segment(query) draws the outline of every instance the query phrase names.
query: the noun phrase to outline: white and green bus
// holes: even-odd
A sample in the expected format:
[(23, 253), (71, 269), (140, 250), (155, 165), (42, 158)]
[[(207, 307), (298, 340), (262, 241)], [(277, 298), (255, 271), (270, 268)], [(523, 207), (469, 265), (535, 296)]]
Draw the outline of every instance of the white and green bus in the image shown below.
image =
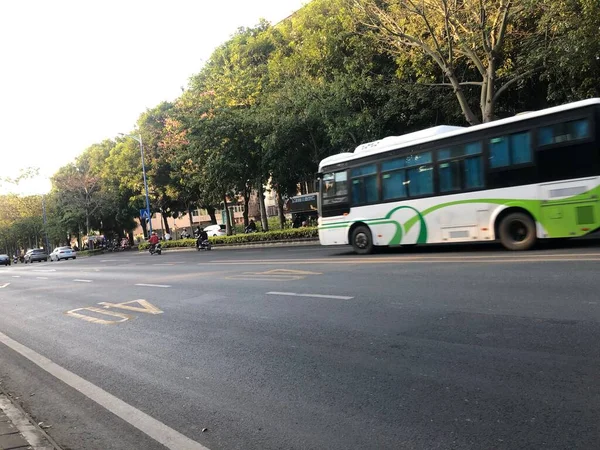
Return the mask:
[(600, 145), (598, 138), (600, 119), (600, 99), (590, 99), (466, 128), (441, 126), (361, 145), (351, 153), (343, 153), (323, 159), (319, 167), (319, 236), (322, 246), (351, 244), (357, 253), (370, 253), (375, 247), (453, 242), (499, 241), (509, 250), (528, 250), (540, 239), (578, 237), (600, 229)]

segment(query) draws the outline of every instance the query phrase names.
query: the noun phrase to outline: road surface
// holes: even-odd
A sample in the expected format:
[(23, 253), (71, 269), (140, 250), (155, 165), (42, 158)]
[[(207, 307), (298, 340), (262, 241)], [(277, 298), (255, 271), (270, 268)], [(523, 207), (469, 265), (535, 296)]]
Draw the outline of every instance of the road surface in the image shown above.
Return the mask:
[(600, 449), (600, 249), (597, 240), (521, 253), (512, 253), (493, 246), (412, 248), (363, 257), (352, 255), (347, 248), (300, 247), (198, 252), (165, 251), (160, 257), (130, 252), (69, 261), (0, 268), (0, 382), (36, 420), (50, 426), (49, 433), (65, 449), (313, 449), (512, 449), (517, 448)]

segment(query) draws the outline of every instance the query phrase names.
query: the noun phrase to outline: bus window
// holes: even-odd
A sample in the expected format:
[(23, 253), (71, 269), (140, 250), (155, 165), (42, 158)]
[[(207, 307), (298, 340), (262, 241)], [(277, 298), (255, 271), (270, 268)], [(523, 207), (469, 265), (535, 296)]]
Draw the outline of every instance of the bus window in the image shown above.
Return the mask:
[(347, 195), (348, 191), (347, 184), (347, 173), (346, 171), (336, 172), (335, 175), (336, 195), (339, 196), (343, 196)]
[(499, 168), (508, 166), (528, 163), (532, 162), (531, 134), (528, 130), (527, 132), (515, 133), (510, 135), (497, 137), (490, 140), (490, 168)]
[(378, 201), (377, 176), (377, 167), (374, 163), (369, 165), (356, 168), (351, 170), (352, 182), (352, 204), (357, 205), (372, 203)]
[(455, 160), (447, 162), (440, 163), (439, 168), (439, 172), (440, 192), (449, 192), (456, 191), (461, 189), (460, 160)]
[(331, 197), (335, 196), (335, 187), (334, 174), (332, 173), (327, 173), (329, 174), (324, 174), (322, 181), (323, 185), (323, 196), (326, 197)]
[(531, 138), (530, 132), (526, 132), (524, 133), (517, 133), (510, 136), (511, 158), (511, 164), (520, 164), (527, 163), (532, 161)]
[(571, 141), (579, 139), (583, 139), (589, 136), (589, 119), (579, 119), (581, 120), (570, 121), (556, 124), (540, 128), (539, 133), (539, 145), (542, 146)]

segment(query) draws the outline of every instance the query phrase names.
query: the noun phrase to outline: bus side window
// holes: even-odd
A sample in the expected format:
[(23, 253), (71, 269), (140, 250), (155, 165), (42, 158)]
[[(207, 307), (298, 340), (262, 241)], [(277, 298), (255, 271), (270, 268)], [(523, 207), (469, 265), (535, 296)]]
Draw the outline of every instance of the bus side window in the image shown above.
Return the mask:
[(331, 173), (327, 173), (329, 174), (324, 174), (322, 182), (323, 182), (323, 196), (326, 197), (331, 197), (335, 196), (335, 188), (334, 175)]
[(377, 168), (375, 164), (372, 164), (353, 169), (351, 172), (352, 180), (352, 204), (357, 205), (378, 202), (377, 173)]
[(585, 138), (589, 136), (590, 132), (589, 119), (580, 119), (577, 120), (560, 123), (540, 128), (538, 133), (539, 145), (542, 146), (571, 141)]

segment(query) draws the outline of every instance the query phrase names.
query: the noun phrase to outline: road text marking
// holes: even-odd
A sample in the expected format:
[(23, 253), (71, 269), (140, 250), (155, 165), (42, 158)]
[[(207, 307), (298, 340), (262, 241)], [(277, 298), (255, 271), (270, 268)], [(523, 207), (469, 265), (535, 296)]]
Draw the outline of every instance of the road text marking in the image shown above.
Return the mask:
[(0, 342), (29, 360), (56, 378), (79, 392), (166, 447), (173, 450), (210, 450), (198, 442), (194, 441), (143, 412), (128, 404), (97, 386), (62, 367), (45, 357), (0, 332)]
[(265, 294), (269, 295), (292, 296), (302, 297), (325, 298), (332, 299), (349, 300), (355, 297), (349, 296), (326, 295), (320, 294), (305, 294), (301, 293), (283, 292), (268, 292)]
[(136, 286), (149, 287), (165, 288), (169, 288), (171, 287), (170, 285), (152, 284), (138, 283), (140, 284), (135, 284)]
[[(117, 308), (136, 312), (152, 314), (161, 314), (164, 312), (145, 300), (140, 299), (127, 302), (116, 304), (111, 303), (107, 302), (98, 303), (106, 308)], [(139, 304), (137, 306), (129, 306), (133, 303)]]
[[(115, 324), (125, 322), (133, 317), (123, 313), (113, 311), (109, 311), (105, 309), (93, 307), (86, 307), (84, 308), (79, 308), (68, 311), (66, 315), (84, 320), (90, 322), (105, 325)], [(118, 320), (110, 320), (102, 319), (85, 314), (78, 313), (81, 311), (87, 311), (95, 313), (102, 315), (114, 317), (118, 318)]]
[(11, 284), (9, 283), (5, 283), (1, 285), (0, 284), (0, 289), (5, 288)]

